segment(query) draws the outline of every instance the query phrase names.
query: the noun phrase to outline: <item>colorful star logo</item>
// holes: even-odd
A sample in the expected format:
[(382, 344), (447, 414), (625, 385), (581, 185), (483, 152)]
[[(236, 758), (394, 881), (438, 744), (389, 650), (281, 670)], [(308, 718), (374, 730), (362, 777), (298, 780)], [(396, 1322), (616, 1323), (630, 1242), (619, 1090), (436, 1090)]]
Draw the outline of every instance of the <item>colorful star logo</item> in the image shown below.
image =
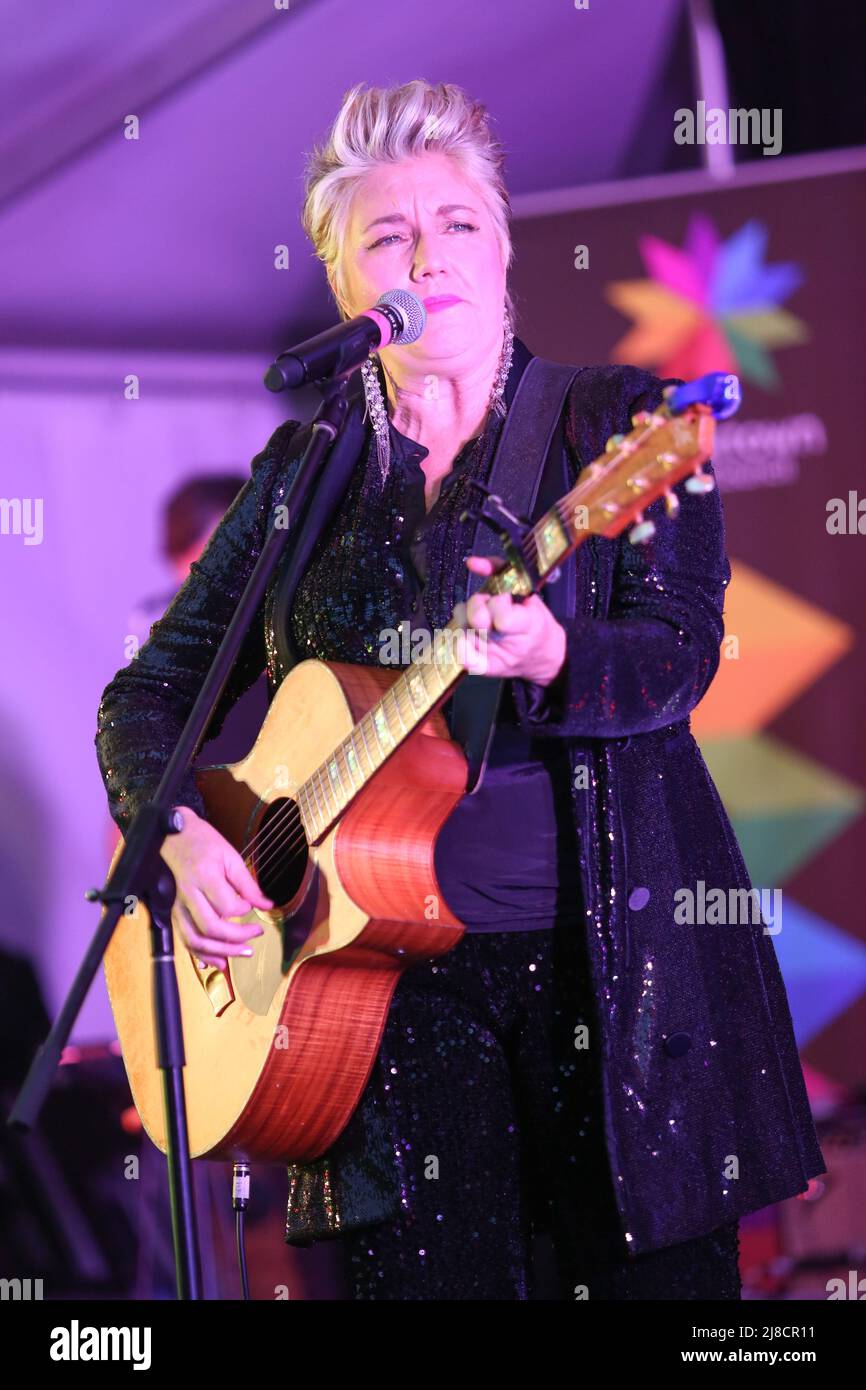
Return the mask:
[(712, 371), (735, 372), (767, 389), (776, 388), (780, 379), (768, 350), (808, 341), (806, 324), (779, 306), (802, 282), (803, 275), (795, 263), (764, 264), (768, 231), (758, 220), (750, 220), (724, 242), (710, 219), (697, 213), (690, 218), (683, 249), (648, 235), (639, 239), (640, 254), (651, 278), (610, 283), (605, 296), (621, 312), (635, 321), (634, 326), (613, 349), (612, 360), (650, 368), (660, 375), (691, 379)]

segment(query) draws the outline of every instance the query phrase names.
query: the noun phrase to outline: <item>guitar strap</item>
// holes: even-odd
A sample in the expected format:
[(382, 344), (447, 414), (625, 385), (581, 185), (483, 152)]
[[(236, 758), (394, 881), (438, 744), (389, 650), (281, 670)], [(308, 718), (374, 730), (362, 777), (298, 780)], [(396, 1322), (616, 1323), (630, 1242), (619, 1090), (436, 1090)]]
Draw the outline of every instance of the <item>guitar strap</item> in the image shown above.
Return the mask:
[[(500, 434), (486, 485), (515, 515), (537, 520), (569, 489), (561, 417), (568, 389), (580, 369), (534, 356), (523, 372)], [(452, 737), (462, 745), (468, 764), (467, 796), (480, 788), (489, 755), (505, 680), (481, 675), (464, 676), (452, 697), (450, 724)], [(506, 555), (499, 532), (482, 519), (477, 522), (468, 553), (502, 556)], [(573, 616), (575, 585), (573, 554), (560, 570), (558, 583), (546, 586), (541, 596), (562, 595), (568, 611), (559, 616)], [(469, 571), (466, 600), (484, 584), (486, 577)], [(561, 608), (561, 603), (549, 603), (550, 608)], [(546, 485), (539, 495), (543, 477)]]
[[(498, 439), (486, 484), (515, 515), (537, 520), (569, 489), (561, 419), (566, 394), (579, 369), (533, 356), (521, 376)], [(281, 679), (298, 661), (290, 638), (290, 617), (294, 596), (316, 543), (328, 525), (348, 487), (365, 440), (363, 380), (359, 371), (350, 384), (347, 421), (305, 506), (298, 543), (287, 547), (269, 598), (268, 626), (273, 634)], [(478, 790), (488, 758), (503, 688), (503, 680), (477, 675), (464, 676), (450, 700), (450, 728), (452, 736), (462, 745), (469, 768), (466, 795)], [(505, 556), (499, 533), (482, 519), (476, 522), (469, 552)], [(541, 597), (563, 594), (572, 616), (575, 587), (573, 554), (560, 569), (560, 583), (546, 586)], [(466, 599), (484, 583), (484, 576), (469, 572)], [(544, 496), (538, 495), (543, 475), (545, 479)], [(561, 606), (553, 600), (548, 606), (556, 610)]]

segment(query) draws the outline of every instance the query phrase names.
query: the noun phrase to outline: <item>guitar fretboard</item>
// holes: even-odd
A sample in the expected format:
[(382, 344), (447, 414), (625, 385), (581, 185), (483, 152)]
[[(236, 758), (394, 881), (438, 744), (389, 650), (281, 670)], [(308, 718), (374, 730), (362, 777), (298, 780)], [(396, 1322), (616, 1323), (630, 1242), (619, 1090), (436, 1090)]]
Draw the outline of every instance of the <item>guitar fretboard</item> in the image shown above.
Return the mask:
[(447, 633), (457, 630), (448, 625), (445, 640), (433, 641), (423, 659), (416, 659), (358, 722), (349, 734), (301, 786), (298, 792), (298, 806), (308, 841), (314, 841), (325, 833), (372, 777), (408, 736), (429, 716), (464, 672), (453, 652)]

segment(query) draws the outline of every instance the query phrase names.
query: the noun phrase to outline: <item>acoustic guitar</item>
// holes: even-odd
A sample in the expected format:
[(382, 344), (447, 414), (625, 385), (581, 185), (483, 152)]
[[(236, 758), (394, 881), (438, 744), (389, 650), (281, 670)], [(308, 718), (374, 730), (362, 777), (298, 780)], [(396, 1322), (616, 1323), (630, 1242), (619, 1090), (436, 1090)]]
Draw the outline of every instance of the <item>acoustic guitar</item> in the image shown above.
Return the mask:
[[(326, 1152), (342, 1131), (359, 1101), (377, 1055), (392, 994), (403, 970), (453, 949), (465, 931), (444, 900), (433, 867), (437, 835), (467, 787), (467, 764), (460, 745), (451, 740), (441, 706), (463, 675), (452, 621), (448, 628), (401, 670), (306, 659), (279, 686), (251, 752), (239, 763), (196, 771), (208, 819), (241, 854), (275, 908), (235, 920), (261, 922), (265, 933), (252, 941), (253, 956), (230, 958), (226, 970), (201, 966), (175, 933), (176, 964), (186, 1053), (185, 1088), (191, 1155), (202, 1158), (306, 1162)], [(642, 516), (647, 505), (663, 494), (671, 517), (678, 508), (675, 482), (697, 493), (712, 488), (714, 480), (700, 470), (712, 452), (715, 421), (737, 408), (737, 378), (715, 374), (667, 392), (662, 406), (634, 417), (630, 434), (609, 439), (605, 453), (582, 471), (575, 486), (539, 521), (507, 539), (505, 565), (480, 585), (485, 593), (531, 594), (543, 587), (566, 557), (592, 534), (613, 538), (631, 524), (635, 543), (648, 539), (654, 524)], [(166, 1151), (162, 1083), (156, 1060), (147, 913), (142, 904), (119, 920), (105, 960), (107, 985), (133, 1098), (151, 1141)]]

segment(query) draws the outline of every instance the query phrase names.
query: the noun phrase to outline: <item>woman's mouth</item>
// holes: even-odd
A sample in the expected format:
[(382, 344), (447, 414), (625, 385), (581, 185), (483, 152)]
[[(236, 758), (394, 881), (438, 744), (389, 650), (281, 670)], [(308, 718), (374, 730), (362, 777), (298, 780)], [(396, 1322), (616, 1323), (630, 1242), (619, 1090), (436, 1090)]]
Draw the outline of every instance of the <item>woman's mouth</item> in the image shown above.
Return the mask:
[(429, 312), (437, 312), (463, 302), (460, 297), (449, 295), (443, 296), (434, 296), (424, 300), (425, 309)]

